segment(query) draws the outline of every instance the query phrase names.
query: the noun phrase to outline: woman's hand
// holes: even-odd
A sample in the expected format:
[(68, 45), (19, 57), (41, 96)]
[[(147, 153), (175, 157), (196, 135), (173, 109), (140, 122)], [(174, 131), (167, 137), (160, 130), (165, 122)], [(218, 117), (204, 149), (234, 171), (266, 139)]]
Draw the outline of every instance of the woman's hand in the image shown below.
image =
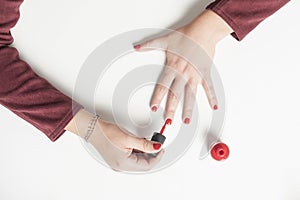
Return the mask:
[[(101, 154), (103, 158), (110, 167), (115, 170), (120, 171), (146, 171), (151, 169), (155, 165), (159, 162), (164, 152), (161, 148), (161, 144), (156, 142), (149, 141), (145, 139), (137, 137), (125, 132), (119, 128), (114, 124), (106, 122), (102, 120), (97, 119), (92, 127), (91, 135), (86, 139), (88, 127), (92, 123), (94, 119), (92, 114), (86, 111), (82, 110), (76, 114), (71, 122), (67, 125), (66, 129), (76, 134), (85, 139), (94, 146), (97, 151)], [(151, 153), (158, 153), (157, 156), (148, 155)]]
[[(173, 119), (180, 99), (185, 92), (182, 118), (185, 124), (191, 123), (190, 122), (198, 84), (201, 84), (205, 90), (211, 108), (215, 110), (218, 109), (218, 105), (210, 73), (212, 62), (208, 62), (207, 60), (213, 60), (215, 49), (217, 42), (233, 31), (217, 14), (209, 10), (205, 10), (202, 14), (189, 24), (163, 37), (148, 41), (133, 47), (138, 51), (144, 51), (156, 49), (163, 49), (166, 54), (166, 66), (156, 86), (150, 103), (151, 109), (155, 112), (166, 94), (168, 93), (166, 105), (166, 119)], [(203, 59), (203, 62), (197, 62), (197, 66), (192, 66), (196, 64), (189, 62), (196, 59)], [(201, 50), (199, 53), (199, 48), (204, 51), (206, 55), (201, 54)], [(177, 53), (181, 51), (181, 56)]]

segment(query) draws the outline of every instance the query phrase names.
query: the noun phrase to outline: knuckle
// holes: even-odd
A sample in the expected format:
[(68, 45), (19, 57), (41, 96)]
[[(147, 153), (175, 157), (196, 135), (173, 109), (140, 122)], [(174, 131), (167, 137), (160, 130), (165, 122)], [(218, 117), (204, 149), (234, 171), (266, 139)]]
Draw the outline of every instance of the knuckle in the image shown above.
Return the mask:
[(168, 77), (170, 75), (174, 75), (175, 73), (174, 69), (170, 66), (173, 66), (168, 63), (164, 68), (163, 75), (164, 77)]
[(156, 90), (155, 88), (156, 94), (164, 93), (166, 89), (167, 88), (160, 83), (156, 85)]
[(170, 69), (174, 69), (174, 66), (176, 62), (174, 55), (169, 52), (167, 52), (166, 55), (166, 67)]
[(176, 109), (172, 107), (173, 108), (168, 108), (166, 112), (167, 114), (167, 116), (174, 116), (175, 114)]
[(192, 107), (187, 107), (189, 108), (185, 108), (184, 111), (185, 114), (189, 114), (192, 113), (192, 109), (193, 111)]
[(181, 91), (175, 91), (174, 94), (174, 98), (173, 96), (174, 101), (179, 101), (180, 98), (181, 100)]
[(212, 95), (211, 98), (211, 100), (217, 102), (217, 99), (215, 95)]
[(191, 86), (194, 86), (198, 84), (198, 79), (193, 77), (188, 80), (188, 84)]
[(167, 99), (169, 102), (173, 100), (175, 97), (174, 93), (173, 92), (172, 90), (171, 92), (171, 88), (168, 93), (168, 95)]
[(185, 69), (185, 63), (184, 62), (179, 60), (180, 61), (175, 62), (173, 66), (176, 71), (180, 73), (183, 73)]
[(149, 143), (146, 141), (148, 140), (142, 139), (143, 143), (142, 141), (142, 146), (144, 150), (147, 150), (149, 146)]
[(152, 44), (152, 41), (148, 41), (142, 46), (145, 48), (151, 48)]
[(177, 102), (180, 98), (179, 94), (180, 96), (180, 93), (175, 91), (170, 91), (169, 95), (168, 96), (168, 100), (171, 102)]

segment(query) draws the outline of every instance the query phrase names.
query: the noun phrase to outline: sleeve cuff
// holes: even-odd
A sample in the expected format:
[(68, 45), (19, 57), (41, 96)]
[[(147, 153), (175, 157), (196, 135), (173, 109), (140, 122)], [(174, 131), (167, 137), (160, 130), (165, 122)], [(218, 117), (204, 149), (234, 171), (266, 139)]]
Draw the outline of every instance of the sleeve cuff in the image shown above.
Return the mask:
[(62, 119), (60, 124), (58, 124), (58, 125), (52, 133), (48, 136), (51, 141), (55, 142), (59, 137), (63, 135), (66, 130), (64, 129), (76, 114), (76, 113), (84, 107), (74, 101), (73, 102), (73, 108), (69, 110), (69, 111), (63, 119)]
[(240, 41), (247, 35), (247, 33), (242, 31), (236, 23), (232, 20), (230, 16), (229, 17), (223, 9), (222, 11), (222, 6), (228, 1), (215, 1), (207, 6), (206, 9), (210, 9), (211, 10), (221, 17), (232, 29), (233, 30), (235, 31), (230, 34), (237, 40)]

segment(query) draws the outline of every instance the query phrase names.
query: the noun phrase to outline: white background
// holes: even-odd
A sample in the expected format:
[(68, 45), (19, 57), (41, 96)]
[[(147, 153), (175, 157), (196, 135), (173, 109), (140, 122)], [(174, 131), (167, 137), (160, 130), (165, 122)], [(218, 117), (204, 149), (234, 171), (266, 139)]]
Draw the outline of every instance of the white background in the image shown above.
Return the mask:
[[(218, 44), (215, 61), (224, 83), (227, 100), (227, 114), (223, 137), (231, 149), (231, 157), (225, 162), (219, 163), (209, 157), (204, 160), (198, 161), (199, 146), (194, 145), (186, 155), (175, 164), (161, 172), (145, 175), (130, 175), (115, 172), (99, 164), (86, 152), (75, 135), (66, 132), (56, 143), (50, 142), (44, 135), (4, 108), (0, 108), (1, 131), (0, 138), (0, 200), (39, 199), (55, 200), (78, 199), (142, 199), (146, 200), (163, 199), (285, 199), (293, 200), (300, 198), (300, 168), (299, 153), (300, 113), (299, 76), (300, 29), (298, 25), (300, 1), (293, 1), (260, 25), (240, 43), (229, 36)], [(93, 0), (79, 1), (61, 1), (55, 0), (49, 1), (29, 0), (21, 6), (21, 19), (12, 32), (15, 38), (15, 45), (20, 51), (23, 58), (30, 63), (34, 70), (47, 79), (66, 94), (71, 95), (79, 69), (90, 52), (104, 41), (117, 34), (137, 28), (153, 27), (164, 28), (183, 20), (187, 20), (201, 11), (208, 2), (192, 0), (174, 2), (170, 0), (161, 1), (157, 0), (97, 1)]]

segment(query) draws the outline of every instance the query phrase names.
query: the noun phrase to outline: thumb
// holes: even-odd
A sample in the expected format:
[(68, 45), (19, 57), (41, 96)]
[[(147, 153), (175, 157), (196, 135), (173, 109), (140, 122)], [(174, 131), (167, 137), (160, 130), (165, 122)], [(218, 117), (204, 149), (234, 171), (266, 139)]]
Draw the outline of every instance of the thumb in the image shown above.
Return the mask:
[(139, 44), (134, 45), (134, 49), (137, 51), (144, 51), (155, 50), (159, 49), (162, 50), (166, 50), (166, 49), (168, 45), (168, 41), (166, 36), (162, 37), (146, 41)]
[(131, 148), (142, 151), (142, 152), (149, 153), (155, 153), (161, 150), (161, 143), (150, 141), (143, 138), (133, 137), (135, 136), (129, 136), (128, 140), (128, 147)]

